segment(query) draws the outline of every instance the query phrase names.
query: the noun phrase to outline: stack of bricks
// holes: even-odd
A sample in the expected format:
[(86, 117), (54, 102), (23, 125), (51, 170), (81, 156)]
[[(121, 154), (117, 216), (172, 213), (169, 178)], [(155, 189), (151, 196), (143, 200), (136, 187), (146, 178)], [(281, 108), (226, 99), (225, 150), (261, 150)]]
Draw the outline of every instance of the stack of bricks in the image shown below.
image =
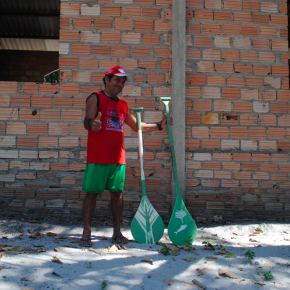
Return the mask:
[[(186, 203), (191, 214), (199, 221), (210, 221), (216, 215), (227, 217), (248, 217), (290, 220), (289, 165), (290, 134), (288, 113), (289, 87), (288, 71), (287, 1), (197, 0), (187, 0), (186, 18), (187, 22), (187, 40), (186, 129), (187, 179)], [(105, 72), (111, 66), (120, 65), (133, 76), (133, 80), (125, 86), (122, 96), (130, 107), (145, 107), (143, 118), (147, 122), (161, 121), (164, 109), (159, 97), (171, 95), (171, 47), (172, 5), (171, 0), (127, 0), (79, 1), (70, 0), (61, 2), (60, 31), (60, 56), (61, 84), (0, 82), (0, 188), (1, 208), (11, 212), (23, 212), (56, 215), (80, 215), (84, 193), (81, 188), (86, 159), (87, 132), (83, 126), (86, 96), (102, 88), (102, 79)], [(147, 191), (151, 202), (164, 219), (168, 221), (171, 211), (171, 168), (167, 130), (144, 134), (144, 154)], [(124, 196), (125, 206), (124, 216), (131, 219), (139, 204), (141, 193), (137, 134), (125, 125), (125, 145), (127, 153), (127, 172)], [(97, 217), (109, 216), (109, 193), (105, 191), (97, 202)]]
[(187, 197), (191, 212), (200, 215), (200, 220), (212, 219), (213, 215), (244, 217), (263, 217), (269, 219), (282, 219), (290, 220), (290, 189), (289, 174), (290, 170), (289, 159), (290, 140), (289, 117), (289, 100), (288, 33), (287, 0), (282, 1), (200, 0), (187, 0), (187, 6), (195, 11), (193, 19), (187, 21), (187, 36), (188, 48), (186, 110), (187, 129), (186, 136), (188, 191)]

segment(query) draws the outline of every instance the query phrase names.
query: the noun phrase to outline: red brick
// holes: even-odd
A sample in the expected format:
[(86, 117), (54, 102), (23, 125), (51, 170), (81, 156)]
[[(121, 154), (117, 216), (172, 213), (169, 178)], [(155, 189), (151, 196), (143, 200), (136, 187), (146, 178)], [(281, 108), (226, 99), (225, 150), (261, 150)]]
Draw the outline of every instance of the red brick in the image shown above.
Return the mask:
[(215, 23), (205, 23), (203, 24), (202, 25), (202, 33), (205, 34), (215, 34), (219, 35), (220, 33), (220, 25)]
[(239, 51), (235, 50), (223, 50), (222, 53), (222, 58), (226, 60), (227, 61), (239, 61)]
[(198, 74), (191, 74), (193, 75), (188, 75), (188, 81), (190, 85), (201, 85), (201, 86), (205, 85), (206, 81), (206, 75)]
[(147, 7), (143, 7), (142, 10), (142, 14), (144, 18), (160, 18), (161, 14), (161, 8)]
[(209, 21), (213, 20), (213, 12), (209, 10), (195, 10), (194, 16), (195, 20), (200, 21)]
[(195, 47), (212, 47), (212, 37), (207, 36), (203, 36), (195, 35), (194, 38), (194, 42), (193, 42)]
[(231, 22), (232, 20), (232, 13), (229, 11), (214, 11), (214, 21), (227, 22)]

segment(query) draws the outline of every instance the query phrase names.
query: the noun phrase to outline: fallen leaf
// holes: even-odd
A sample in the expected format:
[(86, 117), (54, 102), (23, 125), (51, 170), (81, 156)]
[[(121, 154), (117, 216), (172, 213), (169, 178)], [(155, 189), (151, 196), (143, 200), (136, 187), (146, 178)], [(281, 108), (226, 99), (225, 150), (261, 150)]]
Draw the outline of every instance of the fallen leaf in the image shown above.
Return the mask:
[(217, 259), (217, 257), (209, 255), (205, 256), (210, 259)]
[(15, 255), (21, 254), (21, 252), (15, 251), (6, 251), (6, 254)]
[(129, 248), (124, 245), (122, 245), (122, 246), (124, 250), (129, 250), (127, 249)]
[(261, 241), (250, 238), (249, 241), (254, 242), (259, 242)]
[(136, 256), (125, 254), (122, 255), (127, 258), (132, 258), (136, 257)]
[(108, 238), (104, 237), (100, 240), (108, 240)]
[(117, 245), (115, 246), (119, 249), (117, 250), (122, 250), (122, 247), (119, 245)]
[(230, 272), (224, 269), (220, 268), (218, 270), (218, 274), (222, 276), (226, 276), (227, 277), (236, 279), (237, 277), (233, 274)]
[(240, 235), (234, 232), (231, 233), (238, 236)]
[(251, 281), (255, 284), (264, 285), (266, 284), (262, 281), (253, 281), (255, 280)]
[(87, 250), (90, 251), (100, 255), (102, 255), (102, 252), (105, 256), (106, 254), (105, 253), (98, 250), (97, 250), (90, 248)]
[(54, 236), (54, 239), (61, 240), (67, 239), (65, 238), (67, 237), (60, 236)]
[(1, 252), (0, 255), (0, 259), (3, 257), (4, 253), (5, 252)]
[(170, 240), (170, 238), (166, 236), (165, 235), (165, 239)]
[(114, 245), (108, 247), (109, 252), (117, 252), (118, 250), (118, 248)]
[(188, 287), (192, 289), (196, 288), (194, 285), (190, 284), (181, 284), (185, 287)]
[(239, 242), (239, 245), (244, 248), (248, 247), (246, 246), (248, 245), (241, 242)]
[(229, 252), (225, 250), (220, 251), (213, 254), (215, 255), (220, 255), (229, 254)]
[(251, 234), (248, 236), (257, 236), (257, 234)]
[(172, 256), (176, 256), (180, 255), (180, 252), (178, 248), (172, 245), (167, 245), (167, 247), (168, 247), (171, 249), (170, 253)]
[(182, 258), (182, 260), (184, 260), (188, 262), (191, 262), (196, 260), (196, 258), (194, 257), (190, 257), (192, 258)]
[(268, 268), (272, 268), (272, 266), (268, 265), (264, 265), (266, 266), (261, 266), (258, 268), (267, 269)]
[(239, 268), (239, 271), (244, 271), (244, 268)]
[(193, 284), (194, 284), (203, 289), (207, 289), (206, 288), (202, 283), (195, 279), (192, 280)]
[(147, 262), (151, 264), (152, 266), (153, 264), (153, 259), (144, 259), (140, 261), (145, 262)]
[(252, 233), (258, 235), (261, 233), (257, 231), (255, 232)]
[(59, 259), (57, 255), (54, 256), (52, 261), (56, 263), (63, 264), (63, 262)]
[(263, 247), (260, 245), (254, 245), (254, 247)]
[(169, 285), (173, 285), (174, 283), (174, 281), (169, 279), (170, 278), (165, 278), (164, 281), (166, 283)]
[(30, 281), (30, 280), (24, 277), (23, 278), (22, 277), (20, 281)]
[(172, 260), (176, 261), (176, 258), (172, 258)]
[(290, 241), (290, 239), (286, 239), (284, 236), (284, 240), (286, 241)]
[(246, 280), (242, 278), (240, 279), (236, 279), (236, 282), (241, 282)]
[(205, 264), (209, 264), (208, 265), (216, 263), (216, 261), (206, 261)]
[(38, 253), (43, 252), (47, 252), (46, 248), (42, 247), (38, 249), (37, 250)]
[(55, 272), (51, 272), (53, 273), (51, 274), (62, 278), (62, 276)]
[(35, 290), (35, 288), (31, 287), (19, 287), (23, 290)]
[(202, 274), (205, 275), (209, 272), (211, 271), (211, 269), (205, 268), (202, 269)]
[(61, 251), (61, 248), (54, 248), (54, 251), (59, 252)]
[(56, 236), (57, 234), (53, 232), (47, 232), (47, 236)]
[(63, 247), (72, 248), (79, 248), (77, 246), (73, 245), (63, 245)]

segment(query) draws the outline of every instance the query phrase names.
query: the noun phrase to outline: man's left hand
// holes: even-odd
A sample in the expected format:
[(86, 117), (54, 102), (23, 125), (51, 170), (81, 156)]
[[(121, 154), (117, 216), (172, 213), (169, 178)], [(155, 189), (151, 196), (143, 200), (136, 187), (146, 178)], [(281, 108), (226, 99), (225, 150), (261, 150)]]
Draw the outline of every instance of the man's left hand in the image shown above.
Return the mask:
[[(165, 114), (163, 120), (161, 122), (161, 126), (162, 128), (166, 128), (167, 126), (167, 114)], [(170, 116), (169, 121), (170, 125), (173, 125), (173, 118), (171, 117)]]

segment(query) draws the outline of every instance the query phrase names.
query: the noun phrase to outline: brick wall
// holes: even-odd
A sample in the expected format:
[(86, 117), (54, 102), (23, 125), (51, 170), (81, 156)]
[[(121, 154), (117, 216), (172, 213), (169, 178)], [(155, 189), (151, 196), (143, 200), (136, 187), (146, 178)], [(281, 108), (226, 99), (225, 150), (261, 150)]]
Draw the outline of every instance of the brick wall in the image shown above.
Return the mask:
[(187, 69), (187, 137), (186, 141), (187, 159), (188, 192), (187, 201), (192, 213), (200, 215), (200, 220), (212, 219), (213, 214), (239, 217), (252, 216), (273, 219), (285, 218), (289, 221), (290, 213), (289, 151), (290, 147), (289, 122), (289, 100), (288, 33), (287, 1), (283, 1), (197, 0), (187, 0), (188, 9), (194, 9), (194, 17), (187, 21), (188, 60)]
[[(290, 146), (288, 120), (289, 81), (288, 77), (286, 1), (254, 1), (188, 0), (186, 13), (188, 54), (186, 96), (186, 107), (187, 203), (190, 211), (198, 221), (211, 220), (213, 215), (234, 216), (254, 216), (260, 218), (289, 220), (290, 215), (289, 172), (290, 168), (288, 150)], [(0, 82), (0, 129), (3, 134), (0, 140), (0, 185), (2, 208), (16, 212), (29, 212), (58, 215), (80, 215), (84, 193), (81, 187), (86, 158), (86, 133), (82, 123), (84, 117), (85, 99), (90, 93), (101, 89), (104, 72), (113, 65), (122, 65), (133, 77), (133, 81), (125, 86), (123, 97), (131, 107), (145, 107), (144, 120), (148, 122), (160, 121), (164, 108), (158, 97), (171, 95), (171, 0), (104, 0), (100, 1), (65, 1), (61, 3), (60, 51), (61, 85), (30, 83)], [(165, 219), (170, 218), (171, 202), (171, 170), (167, 131), (144, 133), (144, 152), (147, 190), (151, 202)], [(141, 193), (137, 134), (125, 126), (125, 146), (127, 150), (127, 177), (124, 195), (125, 205), (124, 217), (131, 218), (139, 204)], [(97, 217), (109, 215), (109, 195), (106, 191), (97, 202)]]
[[(85, 100), (90, 93), (101, 89), (103, 75), (108, 68), (114, 65), (121, 65), (132, 75), (133, 81), (125, 86), (123, 97), (130, 107), (145, 107), (144, 120), (148, 122), (155, 122), (161, 120), (162, 114), (159, 97), (171, 94), (170, 77), (170, 55), (171, 1), (136, 0), (116, 1), (66, 1), (61, 4), (60, 33), (60, 52), (59, 65), (61, 69), (61, 85), (28, 83), (0, 82), (1, 102), (0, 126), (4, 136), (0, 139), (1, 144), (0, 179), (2, 206), (12, 211), (60, 214), (81, 214), (82, 202), (85, 193), (81, 189), (83, 175), (86, 159), (87, 132), (83, 127)], [(163, 217), (169, 218), (171, 190), (169, 151), (165, 143), (168, 137), (166, 131), (144, 134), (145, 162), (145, 172), (147, 179), (147, 191), (152, 202)], [(126, 190), (124, 194), (125, 207), (124, 216), (131, 217), (139, 204), (141, 193), (137, 134), (125, 125), (125, 145), (127, 152)], [(110, 213), (109, 206), (109, 193), (105, 192), (97, 203), (97, 216), (106, 216)]]
[(27, 81), (34, 82), (43, 82), (44, 76), (48, 73), (59, 68), (58, 66), (59, 58), (59, 52), (42, 51), (38, 51), (4, 50), (0, 49), (0, 61), (1, 65), (0, 70), (0, 81), (12, 81), (23, 82)]

